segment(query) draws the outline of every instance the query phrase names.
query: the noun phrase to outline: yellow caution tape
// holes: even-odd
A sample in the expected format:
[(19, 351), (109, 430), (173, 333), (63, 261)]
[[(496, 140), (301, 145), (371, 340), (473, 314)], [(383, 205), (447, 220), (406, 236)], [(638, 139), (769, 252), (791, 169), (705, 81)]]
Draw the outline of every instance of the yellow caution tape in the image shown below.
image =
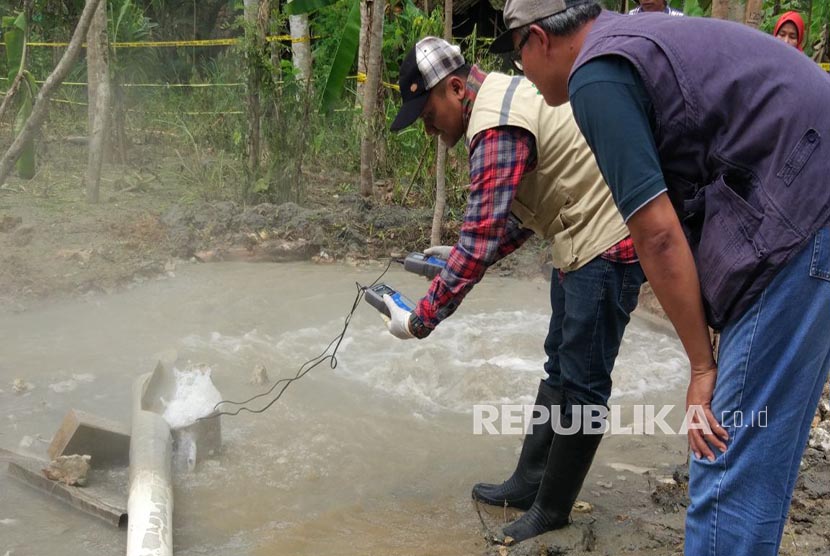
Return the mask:
[[(165, 111), (154, 111), (150, 112), (142, 110), (127, 109), (127, 112), (132, 112), (150, 115), (156, 115), (160, 114), (169, 115), (173, 114), (176, 115), (182, 114), (187, 115), (241, 115), (246, 113), (243, 111)], [(80, 106), (88, 106), (88, 103), (73, 101), (66, 99), (57, 99), (51, 98), (50, 101), (58, 103)]]
[[(367, 79), (367, 75), (359, 71), (356, 76), (350, 76), (349, 79), (356, 79), (358, 83), (364, 83)], [(381, 84), (386, 87), (394, 90), (399, 91), (399, 85), (382, 81)]]
[[(240, 38), (226, 38), (222, 39), (187, 40), (171, 41), (122, 42), (111, 43), (113, 48), (150, 48), (173, 47), (191, 47), (230, 46), (238, 44), (241, 40)], [(289, 35), (266, 36), (266, 42), (285, 41), (290, 41), (294, 43), (306, 42), (318, 37), (303, 37), (293, 38)], [(29, 42), (26, 46), (39, 47), (67, 47), (69, 42)], [(86, 43), (82, 43), (82, 47), (87, 47)]]
[(52, 102), (66, 104), (82, 106), (88, 106), (88, 103), (78, 102), (65, 99), (58, 99), (50, 98), (49, 100)]
[[(241, 87), (246, 85), (243, 83), (214, 83), (216, 84), (207, 83), (126, 83), (119, 85), (126, 88), (145, 88), (149, 87), (166, 88), (199, 88), (222, 87)], [(61, 86), (72, 86), (85, 87), (89, 84), (85, 82), (62, 82)], [(36, 83), (42, 84), (45, 81), (36, 81)]]
[(830, 63), (819, 63), (820, 67), (824, 70), (830, 72)]

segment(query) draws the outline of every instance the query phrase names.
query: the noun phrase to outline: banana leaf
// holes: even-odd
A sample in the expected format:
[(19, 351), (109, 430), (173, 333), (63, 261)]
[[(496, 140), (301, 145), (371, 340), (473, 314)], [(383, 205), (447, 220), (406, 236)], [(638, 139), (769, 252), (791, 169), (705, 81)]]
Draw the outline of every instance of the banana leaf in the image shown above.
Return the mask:
[[(328, 112), (342, 95), (346, 79), (350, 72), (357, 55), (361, 23), (360, 6), (360, 0), (352, 0), (350, 11), (340, 36), (338, 46), (323, 92), (322, 98), (321, 111)], [(287, 5), (293, 4), (295, 0)]]
[[(2, 18), (3, 35), (5, 40), (7, 61), (9, 69), (8, 77), (10, 83), (16, 78), (21, 66), (24, 48), (26, 24), (25, 14), (21, 14), (15, 18), (6, 16)], [(15, 137), (21, 132), (31, 114), (34, 101), (37, 91), (37, 85), (34, 78), (30, 72), (24, 70), (23, 79), (18, 90), (19, 99), (19, 108), (15, 118), (13, 131)], [(35, 148), (34, 137), (25, 144), (21, 155), (16, 164), (19, 177), (23, 179), (31, 179), (35, 173)]]
[(14, 79), (18, 73), (23, 53), (23, 49), (26, 25), (24, 14), (21, 13), (18, 17), (2, 17), (3, 37), (5, 41), (6, 58), (9, 70), (9, 78)]
[[(21, 132), (32, 112), (32, 108), (37, 89), (34, 78), (30, 72), (24, 70), (24, 79), (20, 86), (19, 93), (22, 99), (20, 108), (16, 115), (14, 125), (14, 135), (16, 136)], [(30, 140), (25, 143), (23, 150), (16, 164), (18, 176), (23, 179), (31, 179), (34, 177), (36, 168), (36, 150), (34, 140), (34, 136)]]

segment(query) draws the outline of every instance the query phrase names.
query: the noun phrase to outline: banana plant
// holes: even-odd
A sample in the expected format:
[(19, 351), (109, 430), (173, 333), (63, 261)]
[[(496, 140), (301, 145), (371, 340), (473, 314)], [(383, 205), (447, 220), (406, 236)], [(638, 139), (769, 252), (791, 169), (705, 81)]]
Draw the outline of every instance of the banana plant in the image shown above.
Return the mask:
[[(342, 96), (346, 80), (357, 57), (361, 23), (360, 10), (360, 0), (351, 0), (349, 12), (344, 26), (339, 36), (337, 50), (326, 81), (322, 96), (321, 111), (326, 112), (332, 109), (337, 100)], [(284, 12), (289, 15), (293, 15), (310, 12), (334, 4), (336, 0), (293, 0), (285, 4)]]
[[(23, 57), (26, 35), (27, 24), (25, 16), (22, 12), (18, 17), (2, 17), (3, 34), (5, 41), (9, 83), (13, 83), (18, 74), (21, 70), (21, 66), (24, 62)], [(21, 82), (18, 90), (20, 97), (19, 108), (14, 121), (14, 133), (15, 137), (21, 132), (32, 111), (33, 104), (38, 90), (34, 77), (28, 70), (23, 69)], [(26, 143), (23, 151), (15, 166), (19, 176), (24, 179), (32, 179), (35, 174), (35, 146), (34, 137)]]

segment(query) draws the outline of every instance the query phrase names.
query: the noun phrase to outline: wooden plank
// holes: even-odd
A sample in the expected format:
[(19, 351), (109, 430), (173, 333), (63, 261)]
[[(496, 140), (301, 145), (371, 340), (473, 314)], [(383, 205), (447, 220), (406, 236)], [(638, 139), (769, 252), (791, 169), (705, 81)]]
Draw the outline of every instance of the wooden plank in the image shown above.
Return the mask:
[(8, 471), (9, 475), (50, 496), (59, 499), (88, 514), (103, 520), (116, 527), (124, 527), (127, 521), (126, 494), (112, 494), (112, 487), (90, 485), (82, 488), (70, 486), (46, 478), (42, 473), (41, 469), (45, 467), (48, 463), (19, 456), (8, 462)]

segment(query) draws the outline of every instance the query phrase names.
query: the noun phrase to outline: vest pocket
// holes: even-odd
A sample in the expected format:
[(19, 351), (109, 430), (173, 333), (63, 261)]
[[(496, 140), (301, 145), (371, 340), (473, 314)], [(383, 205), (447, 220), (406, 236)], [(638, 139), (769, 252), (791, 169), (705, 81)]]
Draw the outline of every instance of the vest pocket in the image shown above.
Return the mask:
[(806, 131), (786, 161), (783, 168), (777, 173), (777, 177), (783, 180), (785, 184), (789, 187), (798, 175), (820, 143), (821, 137), (817, 130), (811, 128)]
[(830, 227), (824, 227), (818, 231), (814, 240), (814, 246), (810, 270), (810, 276), (820, 279), (830, 281)]
[(758, 232), (763, 216), (760, 211), (745, 200), (721, 177), (704, 188), (704, 212), (699, 241), (693, 248), (703, 291), (714, 321), (720, 321), (737, 300), (746, 283), (752, 279), (759, 260), (766, 256), (767, 246)]

